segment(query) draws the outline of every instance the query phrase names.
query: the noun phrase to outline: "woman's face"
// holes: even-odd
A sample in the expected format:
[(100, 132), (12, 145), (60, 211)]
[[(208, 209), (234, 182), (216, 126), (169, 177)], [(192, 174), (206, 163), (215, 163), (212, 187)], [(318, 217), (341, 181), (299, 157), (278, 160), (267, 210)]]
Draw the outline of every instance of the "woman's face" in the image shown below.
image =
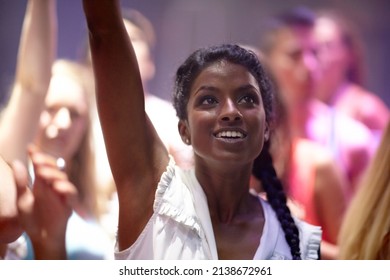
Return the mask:
[(327, 71), (326, 74), (328, 74), (338, 69), (338, 68), (345, 69), (348, 64), (348, 51), (342, 39), (341, 31), (337, 25), (337, 23), (325, 17), (317, 19), (315, 27), (315, 37), (318, 42), (318, 54), (320, 65)]
[(190, 97), (187, 106), (188, 120), (180, 122), (179, 129), (183, 137), (189, 139), (195, 152), (195, 156), (224, 164), (251, 163), (260, 152), (262, 148), (266, 129), (265, 114), (259, 87), (255, 79), (245, 67), (224, 61), (212, 64), (203, 70), (194, 81), (190, 93)]
[(61, 157), (67, 160), (73, 157), (80, 147), (83, 138), (86, 132), (88, 116), (88, 104), (86, 98), (86, 94), (80, 84), (73, 78), (64, 74), (53, 74), (50, 84), (49, 91), (45, 103), (45, 108), (41, 114), (39, 130), (35, 141), (42, 150), (56, 157)]

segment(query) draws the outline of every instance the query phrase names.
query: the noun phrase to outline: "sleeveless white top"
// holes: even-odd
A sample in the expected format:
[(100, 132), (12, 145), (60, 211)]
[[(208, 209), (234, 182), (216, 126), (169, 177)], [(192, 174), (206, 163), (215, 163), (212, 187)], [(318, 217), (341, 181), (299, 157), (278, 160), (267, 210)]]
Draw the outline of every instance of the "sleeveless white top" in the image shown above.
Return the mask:
[[(162, 176), (157, 188), (154, 205), (154, 212), (144, 229), (133, 245), (120, 252), (116, 244), (115, 253), (115, 259), (166, 260), (193, 260), (218, 259), (217, 250), (206, 197), (195, 176), (193, 169), (185, 171), (179, 168), (171, 159), (166, 171)], [(289, 246), (286, 241), (282, 228), (271, 206), (259, 196), (259, 202), (262, 206), (265, 217), (265, 222), (259, 247), (252, 259), (292, 259)], [(322, 232), (320, 227), (310, 225), (295, 218), (299, 231), (301, 253), (302, 259), (318, 259), (318, 255)]]

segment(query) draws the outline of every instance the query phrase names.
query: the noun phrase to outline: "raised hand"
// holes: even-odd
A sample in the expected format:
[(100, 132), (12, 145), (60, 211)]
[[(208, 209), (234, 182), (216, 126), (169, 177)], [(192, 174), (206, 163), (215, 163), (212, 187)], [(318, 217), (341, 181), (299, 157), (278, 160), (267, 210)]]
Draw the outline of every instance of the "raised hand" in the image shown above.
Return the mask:
[(34, 146), (30, 146), (28, 151), (33, 165), (35, 178), (31, 188), (29, 187), (27, 170), (25, 166), (16, 160), (12, 165), (17, 187), (17, 205), (19, 213), (19, 221), (33, 243), (35, 255), (36, 259), (66, 259), (65, 240), (65, 235), (67, 223), (77, 199), (77, 191), (75, 187), (68, 179), (66, 173), (61, 170), (57, 165), (57, 160), (50, 156), (41, 152)]

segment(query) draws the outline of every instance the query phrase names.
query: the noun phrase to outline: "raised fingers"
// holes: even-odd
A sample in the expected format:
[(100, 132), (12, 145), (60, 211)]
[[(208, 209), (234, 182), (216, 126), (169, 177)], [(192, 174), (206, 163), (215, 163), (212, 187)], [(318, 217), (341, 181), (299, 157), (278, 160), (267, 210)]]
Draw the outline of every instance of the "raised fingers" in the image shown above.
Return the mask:
[(36, 146), (30, 145), (28, 151), (29, 156), (32, 162), (33, 167), (36, 178), (34, 179), (39, 179), (44, 181), (50, 185), (54, 180), (68, 180), (67, 176), (63, 169), (65, 164), (63, 160), (60, 161), (56, 158), (45, 153), (39, 151)]

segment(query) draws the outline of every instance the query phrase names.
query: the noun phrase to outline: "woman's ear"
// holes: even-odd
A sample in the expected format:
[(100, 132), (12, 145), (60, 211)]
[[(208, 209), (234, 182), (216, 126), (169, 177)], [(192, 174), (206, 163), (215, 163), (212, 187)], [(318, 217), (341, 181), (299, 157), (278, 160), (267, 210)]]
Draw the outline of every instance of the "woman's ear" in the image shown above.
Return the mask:
[(185, 144), (190, 145), (191, 143), (191, 139), (188, 126), (188, 122), (185, 120), (179, 120), (178, 125), (179, 134), (180, 134), (182, 140)]

